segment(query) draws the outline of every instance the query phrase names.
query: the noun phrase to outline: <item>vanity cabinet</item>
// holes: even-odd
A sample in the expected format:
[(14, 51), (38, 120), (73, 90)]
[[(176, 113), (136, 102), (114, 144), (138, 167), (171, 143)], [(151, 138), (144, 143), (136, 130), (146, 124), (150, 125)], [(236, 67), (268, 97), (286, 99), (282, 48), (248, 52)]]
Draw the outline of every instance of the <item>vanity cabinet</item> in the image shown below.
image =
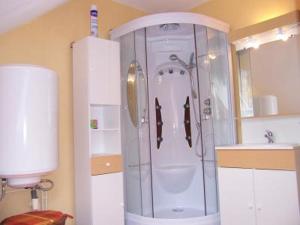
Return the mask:
[(123, 191), (123, 180), (121, 146), (120, 119), (120, 56), (119, 43), (113, 41), (105, 40), (93, 37), (88, 37), (73, 43), (73, 77), (74, 145), (75, 171), (75, 219), (77, 225), (100, 225), (104, 224), (117, 225), (124, 225)]
[(245, 145), (225, 146), (217, 148), (218, 168), (219, 189), (221, 225), (300, 225), (299, 198), (299, 193), (300, 187), (297, 180), (300, 174), (300, 157), (299, 146), (278, 145), (274, 144), (269, 146), (263, 144), (261, 148), (257, 145), (249, 146)]
[(300, 221), (296, 171), (270, 170), (247, 169), (233, 168), (218, 168), (219, 176), (220, 211), (221, 215), (221, 225), (281, 225), (285, 224), (292, 225), (299, 225)]

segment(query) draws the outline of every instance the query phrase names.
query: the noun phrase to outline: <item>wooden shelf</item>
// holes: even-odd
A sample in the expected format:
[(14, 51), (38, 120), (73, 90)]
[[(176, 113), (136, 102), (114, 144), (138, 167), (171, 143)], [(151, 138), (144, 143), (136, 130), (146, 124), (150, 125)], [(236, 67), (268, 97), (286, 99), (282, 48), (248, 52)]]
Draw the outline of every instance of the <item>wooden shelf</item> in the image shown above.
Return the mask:
[(109, 128), (105, 129), (99, 128), (101, 129), (95, 129), (91, 128), (92, 131), (106, 132), (109, 131), (107, 132), (111, 131), (114, 132), (112, 131), (116, 131), (120, 132), (120, 129), (118, 128)]

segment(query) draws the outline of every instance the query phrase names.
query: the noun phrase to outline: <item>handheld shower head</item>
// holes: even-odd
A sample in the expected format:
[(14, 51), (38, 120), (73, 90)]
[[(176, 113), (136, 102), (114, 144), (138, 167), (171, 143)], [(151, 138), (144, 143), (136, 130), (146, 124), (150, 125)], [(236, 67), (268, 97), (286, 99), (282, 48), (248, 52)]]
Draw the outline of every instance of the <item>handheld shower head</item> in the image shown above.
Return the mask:
[(192, 52), (190, 56), (189, 65), (193, 65), (194, 57), (194, 52)]
[(194, 59), (194, 52), (192, 52), (189, 59), (189, 64), (187, 64), (182, 60), (175, 54), (171, 54), (169, 57), (170, 60), (172, 61), (176, 61), (188, 71), (191, 83), (191, 93), (193, 98), (196, 99), (197, 97), (197, 92), (195, 91), (194, 84), (192, 76), (192, 71), (196, 66), (197, 65), (193, 63)]
[(191, 53), (189, 61), (189, 64), (186, 63), (175, 54), (171, 54), (169, 57), (170, 60), (172, 61), (176, 61), (181, 64), (181, 67), (182, 65), (185, 69), (189, 70), (192, 70), (196, 65), (193, 63), (194, 59), (194, 53)]
[(182, 66), (186, 69), (188, 69), (188, 65), (175, 54), (171, 54), (169, 57), (170, 60), (172, 61), (176, 61), (182, 65), (180, 66)]
[(171, 54), (169, 57), (170, 60), (173, 61), (177, 61), (178, 60), (178, 56), (175, 54)]

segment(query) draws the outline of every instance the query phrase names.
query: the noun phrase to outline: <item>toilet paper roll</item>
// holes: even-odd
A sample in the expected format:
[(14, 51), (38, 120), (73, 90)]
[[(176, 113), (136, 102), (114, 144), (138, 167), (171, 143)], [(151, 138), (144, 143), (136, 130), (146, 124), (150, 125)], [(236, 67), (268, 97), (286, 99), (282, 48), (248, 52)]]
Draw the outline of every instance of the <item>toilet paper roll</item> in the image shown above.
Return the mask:
[(266, 95), (264, 96), (254, 96), (253, 99), (254, 112), (254, 116), (259, 116), (274, 115), (278, 114), (278, 104), (277, 97), (272, 95)]

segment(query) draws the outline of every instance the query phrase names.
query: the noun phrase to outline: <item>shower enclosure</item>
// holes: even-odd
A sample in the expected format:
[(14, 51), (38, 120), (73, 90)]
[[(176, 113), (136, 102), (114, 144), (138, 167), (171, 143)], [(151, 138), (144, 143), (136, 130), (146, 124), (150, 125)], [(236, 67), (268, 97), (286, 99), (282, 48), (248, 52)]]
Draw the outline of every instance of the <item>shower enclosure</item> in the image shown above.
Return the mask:
[(124, 159), (126, 225), (133, 225), (219, 225), (217, 173), (216, 166), (215, 145), (233, 144), (234, 140), (234, 129), (230, 91), (230, 76), (228, 59), (227, 36), (228, 26), (220, 21), (201, 15), (188, 13), (168, 13), (148, 16), (135, 20), (112, 31), (112, 39), (120, 41), (121, 50), (121, 79), (122, 101), (121, 111), (122, 129), (122, 148)]

